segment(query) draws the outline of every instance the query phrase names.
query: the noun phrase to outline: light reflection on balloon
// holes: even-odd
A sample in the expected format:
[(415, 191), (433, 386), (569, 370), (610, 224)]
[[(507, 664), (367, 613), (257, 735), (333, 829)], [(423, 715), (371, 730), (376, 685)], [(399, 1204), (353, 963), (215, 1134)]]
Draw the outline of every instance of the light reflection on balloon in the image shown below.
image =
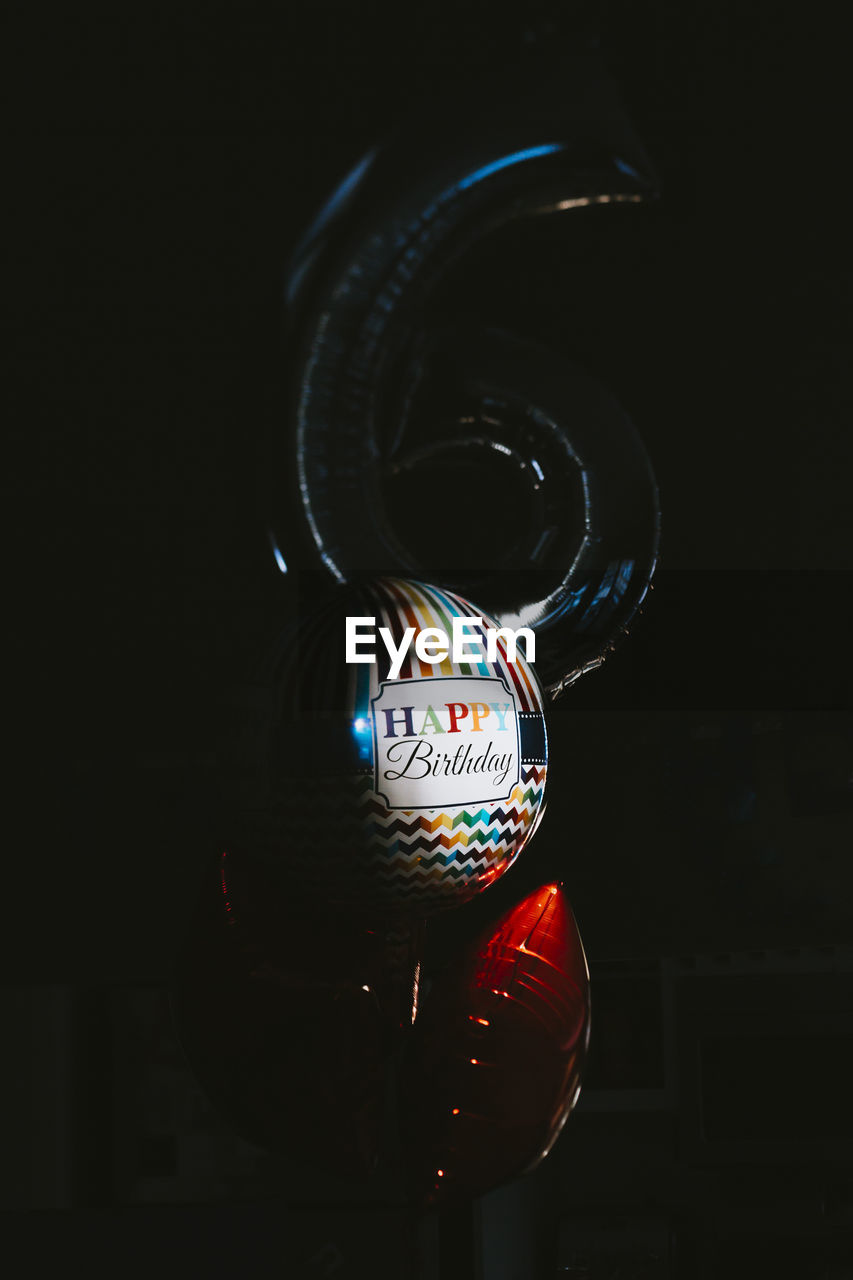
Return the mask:
[(550, 1150), (577, 1099), (589, 1032), (590, 1010), (588, 973), (583, 948), (568, 900), (559, 885), (549, 885), (527, 896), (470, 946), (446, 974), (439, 977), (415, 1025), (405, 1073), (403, 1122), (409, 1169), (417, 1197), (430, 1202), (457, 1195), (476, 1195), (535, 1166)]

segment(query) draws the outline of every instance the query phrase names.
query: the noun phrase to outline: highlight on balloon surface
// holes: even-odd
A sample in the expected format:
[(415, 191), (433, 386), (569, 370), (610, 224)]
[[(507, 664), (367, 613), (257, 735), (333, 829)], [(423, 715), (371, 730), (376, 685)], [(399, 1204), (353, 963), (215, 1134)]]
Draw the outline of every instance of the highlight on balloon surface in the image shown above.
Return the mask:
[[(469, 900), (502, 876), (532, 837), (544, 809), (548, 747), (543, 693), (520, 643), (514, 656), (507, 640), (497, 636), (489, 658), (487, 629), (495, 623), (466, 599), (421, 582), (382, 578), (332, 592), (324, 605), (304, 615), (284, 635), (266, 673), (269, 718), (259, 740), (254, 772), (231, 816), (228, 844), (236, 852), (260, 859), (298, 894), (316, 894), (341, 908), (419, 918)], [(418, 657), (418, 642), (434, 628), (451, 635), (454, 622), (466, 622), (471, 657), (431, 661)], [(347, 618), (373, 621), (372, 661), (345, 661)], [(386, 631), (391, 648), (379, 639), (379, 628)]]
[[(643, 442), (615, 393), (556, 344), (477, 314), (469, 298), (462, 309), (446, 302), (455, 273), (495, 232), (512, 224), (535, 224), (548, 217), (565, 219), (567, 245), (578, 217), (606, 218), (608, 206), (646, 205), (658, 198), (657, 179), (610, 80), (595, 59), (585, 55), (569, 62), (557, 85), (544, 80), (479, 101), (473, 85), (446, 111), (436, 108), (368, 152), (339, 183), (295, 250), (286, 286), (289, 400), (271, 445), (269, 515), (271, 542), (279, 569), (314, 569), (334, 583), (352, 582), (365, 573), (423, 580), (476, 601), (503, 625), (532, 627), (537, 635), (537, 673), (552, 698), (605, 658), (644, 600), (655, 567), (659, 535), (658, 487)], [(642, 325), (642, 300), (628, 296), (623, 304)]]
[(471, 943), (434, 984), (419, 1013), (407, 1051), (401, 1089), (401, 1120), (408, 1172), (415, 1198), (430, 1205), (455, 1197), (474, 1197), (535, 1167), (551, 1149), (578, 1098), (590, 1027), (589, 977), (583, 946), (569, 902), (561, 885), (551, 883), (528, 895)]

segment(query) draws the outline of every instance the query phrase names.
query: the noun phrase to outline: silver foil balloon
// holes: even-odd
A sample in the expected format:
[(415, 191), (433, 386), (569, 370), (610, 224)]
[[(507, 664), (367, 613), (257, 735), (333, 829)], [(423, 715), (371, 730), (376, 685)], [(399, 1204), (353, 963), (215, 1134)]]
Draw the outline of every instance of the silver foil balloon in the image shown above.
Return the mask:
[[(582, 672), (600, 664), (645, 597), (657, 556), (659, 516), (656, 482), (642, 442), (626, 413), (606, 387), (574, 365), (566, 354), (518, 334), (449, 316), (437, 300), (454, 269), (487, 234), (516, 220), (572, 215), (582, 208), (653, 200), (657, 189), (646, 157), (599, 66), (583, 57), (568, 65), (559, 84), (508, 92), (507, 83), (474, 87), (450, 109), (430, 115), (366, 155), (344, 179), (311, 225), (294, 256), (287, 284), (290, 424), (278, 439), (270, 536), (280, 565), (318, 569), (328, 581), (347, 582), (366, 574), (414, 577), (464, 594), (506, 626), (530, 626), (536, 633), (536, 671), (554, 697)], [(497, 485), (511, 495), (498, 511), (487, 498)]]

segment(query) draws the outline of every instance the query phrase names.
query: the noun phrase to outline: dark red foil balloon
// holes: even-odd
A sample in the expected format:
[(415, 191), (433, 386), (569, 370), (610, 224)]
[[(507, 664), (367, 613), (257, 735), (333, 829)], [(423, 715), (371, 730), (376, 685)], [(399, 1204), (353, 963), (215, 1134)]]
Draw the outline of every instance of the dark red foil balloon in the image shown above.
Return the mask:
[(245, 1138), (265, 1148), (285, 1153), (298, 1162), (332, 1169), (335, 1176), (360, 1176), (374, 1168), (379, 1159), (390, 1061), (402, 1030), (412, 1024), (418, 938), (411, 931), (376, 928), (344, 920), (320, 904), (294, 900), (259, 866), (224, 855), (212, 869), (173, 989), (173, 1006), (180, 1039), (195, 1075), (215, 1106)]
[(475, 1196), (534, 1167), (551, 1149), (579, 1094), (581, 1071), (588, 1041), (590, 1010), (588, 972), (582, 944), (569, 903), (560, 885), (548, 885), (527, 896), (463, 952), (462, 959), (438, 979), (417, 1017), (403, 1083), (401, 1119), (407, 1162), (416, 1198), (429, 1203), (455, 1196)]

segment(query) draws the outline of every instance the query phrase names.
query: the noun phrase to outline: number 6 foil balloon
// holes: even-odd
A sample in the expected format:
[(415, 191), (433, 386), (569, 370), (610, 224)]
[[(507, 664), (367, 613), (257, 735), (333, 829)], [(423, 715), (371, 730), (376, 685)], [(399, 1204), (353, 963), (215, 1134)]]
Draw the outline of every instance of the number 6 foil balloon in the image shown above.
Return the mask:
[(606, 387), (571, 363), (566, 353), (503, 330), (448, 315), (442, 292), (458, 264), (494, 230), (517, 220), (564, 216), (568, 238), (578, 209), (654, 200), (657, 190), (646, 156), (619, 106), (613, 88), (594, 61), (579, 56), (545, 90), (504, 82), (478, 86), (454, 100), (452, 113), (436, 111), (357, 163), (320, 212), (295, 253), (287, 285), (290, 429), (277, 431), (271, 475), (271, 537), (279, 567), (314, 568), (337, 583), (365, 572), (421, 580), (461, 593), (506, 626), (535, 628), (538, 675), (552, 697), (602, 661), (643, 600), (657, 559), (659, 516), (656, 485), (643, 444), (624, 410)]

